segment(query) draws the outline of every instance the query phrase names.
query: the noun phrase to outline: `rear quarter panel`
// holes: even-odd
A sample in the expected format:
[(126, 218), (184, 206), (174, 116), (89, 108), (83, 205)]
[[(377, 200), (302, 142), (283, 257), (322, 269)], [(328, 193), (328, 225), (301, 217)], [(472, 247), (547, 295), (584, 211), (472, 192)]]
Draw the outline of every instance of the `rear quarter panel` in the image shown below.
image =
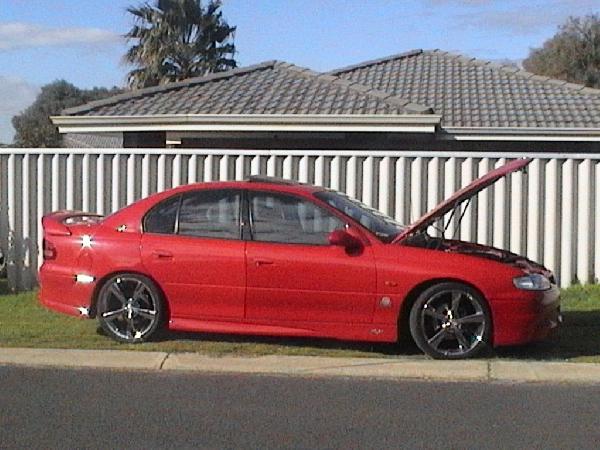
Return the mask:
[[(125, 231), (119, 231), (109, 222), (91, 226), (69, 226), (70, 236), (46, 236), (47, 240), (56, 248), (56, 259), (45, 260), (40, 270), (40, 287), (39, 298), (44, 305), (71, 315), (80, 315), (79, 308), (88, 308), (92, 306), (94, 294), (98, 285), (109, 275), (116, 272), (143, 272), (140, 256), (140, 244), (141, 234), (135, 225), (136, 219), (127, 215), (123, 218), (130, 220), (133, 226), (125, 228)], [(96, 280), (91, 283), (78, 283), (75, 279), (77, 274), (92, 275)], [(86, 245), (84, 245), (84, 236), (88, 236)]]

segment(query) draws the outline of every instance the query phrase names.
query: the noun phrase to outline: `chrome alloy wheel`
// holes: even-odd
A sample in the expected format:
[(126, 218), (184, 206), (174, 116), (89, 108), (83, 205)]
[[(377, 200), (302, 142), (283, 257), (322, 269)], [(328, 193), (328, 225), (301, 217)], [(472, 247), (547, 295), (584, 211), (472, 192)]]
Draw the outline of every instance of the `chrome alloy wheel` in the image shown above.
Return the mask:
[(482, 341), (486, 327), (486, 318), (480, 303), (474, 299), (472, 295), (461, 291), (456, 290), (445, 292), (441, 292), (433, 296), (425, 303), (421, 317), (421, 326), (423, 334), (432, 348), (446, 355), (461, 355), (467, 353)]
[(417, 344), (423, 351), (434, 358), (449, 359), (460, 359), (474, 356), (486, 347), (490, 339), (491, 331), (491, 320), (486, 301), (475, 291), (467, 286), (456, 283), (444, 283), (431, 287), (422, 293), (413, 306), (410, 319), (411, 333)]
[(100, 291), (98, 299), (98, 318), (103, 329), (112, 337), (119, 341), (132, 343), (146, 340), (156, 329), (161, 318), (160, 301), (159, 294), (150, 280), (145, 277), (133, 274), (114, 276), (106, 282)]

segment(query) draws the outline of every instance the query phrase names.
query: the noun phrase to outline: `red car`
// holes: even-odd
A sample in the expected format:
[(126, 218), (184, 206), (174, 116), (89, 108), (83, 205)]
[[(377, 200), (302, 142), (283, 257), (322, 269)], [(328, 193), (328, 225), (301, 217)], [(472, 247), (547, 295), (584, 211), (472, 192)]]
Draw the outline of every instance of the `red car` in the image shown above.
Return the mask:
[(435, 236), (427, 233), (428, 226), (442, 223), (446, 214), (460, 215), (462, 206), (470, 197), (511, 172), (523, 169), (531, 160), (515, 160), (483, 176), (445, 201), (410, 226), (403, 226), (381, 213), (333, 190), (273, 178), (251, 177), (248, 181), (204, 183), (182, 186), (144, 198), (107, 217), (79, 212), (60, 211), (44, 216), (44, 262), (40, 271), (40, 300), (45, 306), (64, 313), (98, 318), (105, 332), (118, 341), (133, 343), (148, 340), (159, 327), (187, 331), (321, 337), (362, 341), (396, 342), (408, 329), (417, 345), (433, 358), (457, 359), (475, 356), (486, 347), (529, 343), (545, 338), (560, 322), (559, 292), (552, 273), (538, 264), (507, 251), (446, 238), (441, 229)]

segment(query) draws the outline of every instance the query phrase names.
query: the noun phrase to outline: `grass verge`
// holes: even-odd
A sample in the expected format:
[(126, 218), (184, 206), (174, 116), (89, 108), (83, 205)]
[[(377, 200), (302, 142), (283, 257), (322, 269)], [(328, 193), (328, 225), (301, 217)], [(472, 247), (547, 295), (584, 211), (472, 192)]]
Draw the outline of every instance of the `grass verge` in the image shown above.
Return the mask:
[[(405, 345), (356, 343), (320, 339), (278, 338), (206, 334), (200, 333), (179, 333), (165, 332), (155, 341), (133, 346), (114, 342), (99, 331), (96, 321), (73, 318), (49, 311), (38, 304), (35, 292), (15, 294), (5, 294), (6, 288), (0, 279), (0, 347), (67, 348), (88, 349), (133, 349), (143, 351), (192, 352), (215, 355), (261, 355), (272, 354), (353, 357), (392, 357), (399, 355), (422, 358), (419, 351), (410, 342)], [(522, 359), (569, 360), (581, 362), (600, 362), (600, 285), (572, 286), (562, 292), (565, 323), (555, 341), (515, 348), (497, 349), (496, 356), (501, 358)]]

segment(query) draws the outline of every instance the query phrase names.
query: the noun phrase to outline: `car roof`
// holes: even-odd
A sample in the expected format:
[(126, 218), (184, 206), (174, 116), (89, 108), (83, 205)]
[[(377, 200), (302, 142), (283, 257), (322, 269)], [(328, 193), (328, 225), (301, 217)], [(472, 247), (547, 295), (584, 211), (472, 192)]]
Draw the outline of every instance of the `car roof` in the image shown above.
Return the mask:
[(325, 188), (292, 180), (276, 177), (257, 175), (253, 175), (244, 180), (236, 181), (220, 181), (202, 182), (184, 185), (166, 191), (172, 193), (197, 189), (235, 189), (270, 190), (282, 192), (311, 194), (325, 190)]

